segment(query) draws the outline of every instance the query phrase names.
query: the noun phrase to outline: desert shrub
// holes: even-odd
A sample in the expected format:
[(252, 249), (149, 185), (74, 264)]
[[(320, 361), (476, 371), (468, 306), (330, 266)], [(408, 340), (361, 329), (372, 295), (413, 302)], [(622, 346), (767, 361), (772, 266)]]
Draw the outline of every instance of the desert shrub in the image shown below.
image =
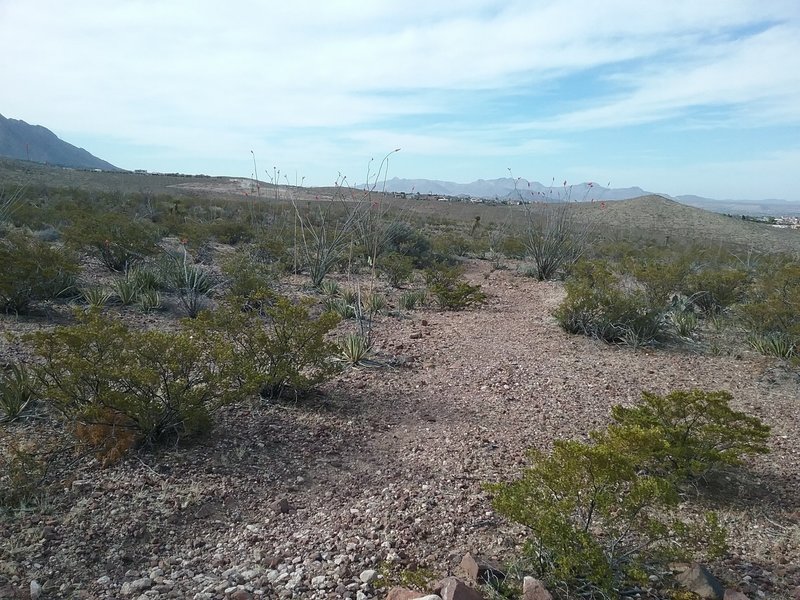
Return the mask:
[(274, 279), (273, 271), (269, 264), (257, 260), (249, 253), (238, 253), (225, 260), (222, 264), (222, 271), (228, 281), (229, 287), (228, 292), (230, 296), (238, 298), (248, 305), (254, 305), (270, 290)]
[(393, 252), (411, 258), (415, 267), (420, 268), (426, 267), (430, 259), (431, 251), (431, 242), (419, 229), (406, 222), (393, 222), (390, 226), (391, 232), (387, 252)]
[(0, 507), (15, 508), (26, 502), (37, 494), (46, 470), (45, 464), (29, 444), (16, 443), (11, 445), (5, 453), (0, 452)]
[(414, 263), (410, 257), (402, 255), (396, 252), (392, 252), (381, 256), (378, 261), (378, 268), (387, 278), (392, 287), (398, 288), (410, 280), (413, 274)]
[(27, 409), (31, 407), (35, 399), (36, 391), (35, 381), (28, 369), (22, 364), (12, 365), (0, 369), (0, 423), (13, 421), (24, 415)]
[(100, 260), (102, 264), (112, 271), (123, 272), (146, 257), (154, 255), (159, 250), (158, 243), (160, 237), (157, 229), (150, 222), (133, 219), (115, 211), (94, 216), (84, 214), (64, 231), (64, 239), (73, 247), (89, 251)]
[(133, 432), (138, 443), (151, 443), (204, 433), (210, 428), (212, 413), (223, 405), (238, 399), (245, 393), (234, 373), (228, 367), (232, 361), (229, 346), (203, 337), (198, 330), (169, 332), (132, 330), (120, 321), (92, 311), (77, 316), (77, 324), (34, 333), (26, 336), (42, 360), (36, 368), (37, 376), (42, 385), (42, 397), (72, 425), (107, 427), (111, 430), (127, 429)]
[(587, 248), (590, 235), (590, 226), (577, 221), (573, 210), (568, 202), (544, 205), (538, 211), (529, 206), (527, 212), (527, 222), (524, 238), (527, 254), (535, 263), (537, 279), (541, 281), (553, 279), (563, 272), (569, 270), (583, 255)]
[(597, 338), (610, 343), (622, 343), (637, 346), (657, 342), (666, 336), (668, 325), (666, 317), (667, 308), (665, 304), (653, 304), (642, 289), (615, 272), (609, 263), (602, 261), (584, 261), (575, 267), (572, 277), (565, 283), (566, 297), (554, 314), (558, 322), (565, 331)]
[(627, 257), (624, 262), (626, 271), (630, 272), (644, 288), (651, 303), (663, 303), (674, 294), (684, 289), (683, 284), (691, 269), (691, 255), (687, 253), (676, 255), (670, 255), (663, 252), (655, 252), (651, 250)]
[(497, 246), (496, 250), (508, 258), (521, 259), (525, 257), (527, 250), (524, 240), (520, 237), (515, 235), (507, 235), (501, 239)]
[(665, 396), (644, 392), (642, 403), (629, 409), (618, 405), (611, 409), (616, 424), (608, 428), (612, 436), (625, 438), (640, 430), (656, 432), (662, 444), (654, 447), (647, 461), (639, 466), (661, 477), (682, 481), (695, 480), (714, 470), (741, 464), (743, 456), (768, 453), (766, 443), (771, 429), (756, 418), (730, 408), (731, 394), (724, 391), (711, 392), (694, 390), (690, 391), (675, 391)]
[(220, 219), (211, 222), (208, 227), (211, 236), (219, 243), (230, 245), (236, 245), (243, 242), (250, 242), (254, 237), (254, 233), (252, 227), (243, 222), (224, 219)]
[(277, 398), (288, 392), (298, 396), (308, 392), (334, 375), (339, 368), (335, 359), (339, 352), (336, 345), (325, 338), (339, 322), (339, 316), (327, 311), (318, 316), (311, 315), (311, 302), (294, 303), (289, 299), (275, 296), (269, 303), (263, 303), (259, 310), (241, 311), (234, 306), (224, 307), (211, 313), (201, 313), (192, 326), (195, 330), (212, 332), (221, 343), (230, 344), (234, 350), (231, 368), (258, 390), (264, 398)]
[(718, 313), (736, 303), (743, 295), (748, 279), (748, 274), (745, 270), (723, 266), (709, 265), (694, 271), (686, 276), (683, 285), (683, 293), (692, 299), (693, 303), (706, 315)]
[(766, 452), (764, 444), (768, 430), (759, 420), (728, 409), (729, 395), (723, 392), (694, 392), (675, 392), (664, 397), (645, 393), (643, 405), (631, 408), (614, 407), (613, 414), (617, 423), (604, 430), (592, 432), (590, 442), (557, 440), (550, 455), (531, 450), (530, 463), (519, 480), (487, 486), (494, 494), (493, 503), (498, 512), (530, 529), (531, 537), (524, 547), (524, 557), (530, 569), (553, 589), (560, 589), (569, 597), (605, 598), (619, 596), (623, 589), (647, 584), (649, 574), (662, 572), (669, 561), (718, 557), (725, 553), (725, 532), (712, 512), (692, 521), (679, 518), (680, 486), (720, 465), (738, 464), (744, 454)]
[(25, 313), (35, 301), (54, 299), (70, 292), (74, 287), (79, 268), (77, 261), (72, 254), (64, 250), (55, 248), (32, 237), (19, 233), (14, 233), (0, 239), (0, 309), (6, 312)]
[(767, 270), (756, 279), (747, 291), (746, 301), (737, 308), (737, 314), (749, 332), (752, 340), (756, 342), (755, 348), (760, 351), (765, 350), (767, 354), (780, 355), (780, 349), (793, 345), (795, 353), (800, 345), (800, 263), (787, 260)]
[(459, 267), (451, 267), (441, 264), (424, 272), (428, 289), (441, 309), (448, 310), (462, 310), (482, 304), (487, 296), (481, 290), (481, 286), (470, 284), (463, 278), (463, 269)]
[(458, 232), (449, 231), (435, 236), (431, 242), (431, 249), (435, 254), (443, 256), (466, 256), (473, 253), (475, 248), (475, 244), (473, 240)]

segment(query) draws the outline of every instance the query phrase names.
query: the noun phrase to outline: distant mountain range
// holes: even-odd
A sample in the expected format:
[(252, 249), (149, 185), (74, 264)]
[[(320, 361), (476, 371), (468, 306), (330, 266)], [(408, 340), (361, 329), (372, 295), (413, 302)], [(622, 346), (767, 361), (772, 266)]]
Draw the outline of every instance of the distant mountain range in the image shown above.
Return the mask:
[[(531, 202), (588, 201), (606, 201), (625, 200), (655, 194), (639, 187), (611, 188), (588, 182), (572, 184), (562, 182), (549, 185), (521, 178), (517, 179), (507, 177), (489, 180), (480, 179), (467, 184), (436, 180), (420, 179), (404, 179), (396, 177), (386, 181), (385, 191), (447, 196)], [(693, 195), (671, 196), (667, 194), (656, 194), (692, 206), (715, 212), (734, 214), (761, 215), (800, 215), (800, 203), (774, 199), (764, 200), (720, 200)], [(378, 189), (384, 189), (381, 183)]]
[(38, 125), (31, 125), (21, 120), (6, 118), (0, 114), (0, 156), (65, 167), (84, 169), (97, 169), (109, 171), (121, 171), (118, 167), (96, 157), (85, 150), (72, 145), (60, 139), (52, 132), (46, 128)]

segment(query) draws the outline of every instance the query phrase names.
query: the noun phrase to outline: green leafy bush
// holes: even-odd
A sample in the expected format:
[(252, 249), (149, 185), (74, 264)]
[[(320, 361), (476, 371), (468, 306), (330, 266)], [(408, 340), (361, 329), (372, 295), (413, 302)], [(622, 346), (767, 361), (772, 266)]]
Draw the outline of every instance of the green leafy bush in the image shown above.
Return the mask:
[(116, 272), (123, 272), (148, 256), (152, 256), (159, 251), (158, 242), (160, 238), (158, 231), (150, 222), (133, 219), (116, 211), (97, 215), (83, 214), (70, 226), (64, 232), (64, 239), (73, 247), (89, 251), (95, 256), (109, 269)]
[(210, 429), (212, 413), (221, 406), (241, 398), (246, 393), (237, 374), (229, 368), (233, 361), (229, 346), (207, 340), (199, 330), (166, 332), (132, 330), (120, 321), (94, 311), (77, 316), (77, 324), (34, 333), (26, 336), (42, 360), (35, 371), (42, 386), (41, 396), (73, 425), (97, 425), (134, 432), (138, 442), (152, 442), (200, 434)]
[(665, 396), (644, 392), (642, 402), (637, 406), (630, 408), (616, 406), (611, 409), (616, 424), (608, 429), (613, 436), (624, 438), (636, 430), (656, 431), (663, 444), (653, 450), (648, 465), (639, 465), (664, 478), (677, 478), (682, 481), (696, 480), (710, 472), (724, 467), (740, 465), (743, 456), (768, 453), (766, 443), (771, 429), (756, 418), (730, 408), (731, 394), (723, 391), (711, 392), (694, 390), (690, 391), (675, 391)]
[(800, 346), (800, 263), (793, 261), (785, 261), (765, 270), (753, 283), (747, 292), (746, 301), (738, 307), (737, 314), (751, 334), (751, 338), (757, 341), (756, 349), (765, 349), (767, 354), (780, 354), (779, 350), (783, 347), (794, 347), (793, 354)]
[(446, 265), (440, 264), (426, 270), (425, 274), (428, 290), (433, 296), (439, 307), (445, 310), (462, 310), (485, 303), (486, 295), (481, 290), (481, 285), (471, 285), (463, 279), (463, 269), (459, 267), (450, 267)]
[(498, 512), (530, 529), (531, 537), (523, 552), (528, 568), (552, 588), (563, 590), (568, 597), (606, 598), (618, 596), (622, 590), (648, 583), (648, 575), (662, 572), (669, 561), (719, 557), (725, 552), (725, 532), (712, 512), (692, 521), (679, 518), (680, 486), (718, 466), (737, 464), (745, 454), (764, 452), (768, 428), (754, 418), (732, 411), (728, 406), (730, 396), (724, 392), (675, 392), (664, 397), (646, 393), (641, 406), (630, 408), (614, 407), (615, 424), (603, 431), (592, 432), (590, 442), (557, 440), (550, 455), (531, 450), (530, 463), (519, 480), (487, 486), (494, 494), (493, 503)]
[(414, 263), (410, 257), (393, 252), (381, 256), (378, 261), (378, 268), (387, 278), (392, 287), (398, 288), (410, 280), (413, 274)]
[(275, 277), (271, 266), (267, 263), (256, 259), (249, 253), (240, 252), (230, 257), (222, 263), (222, 271), (229, 283), (228, 295), (239, 299), (248, 306), (255, 306), (270, 290)]
[(288, 391), (298, 395), (305, 393), (332, 377), (339, 369), (336, 359), (340, 351), (336, 345), (325, 338), (339, 322), (339, 317), (329, 311), (315, 317), (310, 314), (311, 302), (294, 303), (287, 298), (273, 297), (269, 303), (263, 303), (259, 310), (241, 311), (232, 306), (201, 314), (192, 325), (195, 330), (212, 332), (220, 344), (230, 344), (233, 349), (231, 368), (260, 392), (263, 398), (278, 398)]
[(742, 298), (748, 279), (748, 274), (745, 270), (732, 268), (724, 266), (710, 265), (686, 275), (683, 291), (704, 314), (709, 315), (717, 313), (729, 307)]
[(565, 331), (597, 338), (610, 343), (622, 343), (636, 346), (658, 342), (666, 337), (668, 326), (666, 304), (654, 304), (644, 290), (615, 272), (609, 263), (602, 261), (584, 261), (575, 266), (572, 277), (565, 283), (566, 297), (554, 314), (558, 322)]
[(54, 299), (67, 293), (73, 289), (79, 269), (78, 263), (71, 253), (64, 250), (55, 248), (46, 243), (20, 233), (13, 233), (0, 240), (0, 309), (6, 312), (25, 313), (35, 301)]

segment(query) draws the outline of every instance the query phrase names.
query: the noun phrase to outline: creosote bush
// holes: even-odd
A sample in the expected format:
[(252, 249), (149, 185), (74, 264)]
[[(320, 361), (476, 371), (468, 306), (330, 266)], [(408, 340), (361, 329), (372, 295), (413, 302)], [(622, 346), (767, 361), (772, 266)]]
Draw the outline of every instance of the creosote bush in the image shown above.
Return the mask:
[(481, 290), (481, 286), (470, 284), (463, 278), (463, 269), (457, 266), (451, 267), (443, 264), (439, 264), (426, 270), (425, 275), (428, 290), (435, 300), (439, 307), (445, 310), (462, 310), (485, 303), (486, 295)]
[(26, 337), (42, 360), (36, 369), (42, 397), (73, 426), (88, 428), (94, 427), (129, 430), (138, 443), (152, 443), (202, 434), (210, 428), (212, 415), (217, 409), (246, 395), (242, 380), (229, 366), (233, 363), (230, 347), (202, 336), (202, 331), (184, 331), (168, 332), (134, 330), (117, 320), (93, 311), (77, 315), (77, 324), (34, 333)]
[(234, 305), (224, 306), (213, 312), (202, 312), (191, 325), (192, 330), (209, 335), (218, 345), (228, 345), (232, 351), (229, 366), (250, 388), (257, 389), (263, 398), (278, 398), (289, 392), (297, 396), (302, 395), (333, 376), (340, 368), (335, 358), (339, 355), (339, 348), (326, 337), (339, 322), (339, 316), (327, 311), (317, 316), (311, 314), (311, 301), (295, 303), (288, 299), (273, 294), (255, 310), (241, 310)]
[(567, 597), (605, 598), (618, 596), (638, 585), (650, 585), (648, 575), (662, 572), (669, 561), (720, 557), (725, 551), (725, 534), (715, 514), (708, 513), (697, 519), (681, 519), (677, 510), (682, 486), (711, 470), (740, 463), (744, 455), (766, 452), (765, 440), (769, 430), (759, 420), (729, 409), (729, 393), (696, 391), (674, 392), (664, 397), (646, 393), (642, 405), (631, 408), (614, 407), (615, 424), (604, 430), (592, 432), (590, 442), (557, 440), (550, 455), (531, 450), (530, 464), (517, 481), (489, 485), (495, 508), (506, 517), (527, 527), (531, 534), (523, 553), (530, 572)]
[(100, 260), (103, 265), (111, 271), (122, 272), (149, 256), (153, 255), (159, 251), (158, 244), (160, 237), (158, 230), (150, 222), (132, 219), (128, 216), (117, 212), (110, 212), (97, 215), (84, 214), (63, 232), (65, 240), (72, 247), (89, 251)]
[(33, 237), (15, 232), (0, 240), (0, 311), (18, 313), (23, 313), (29, 310), (34, 302), (53, 299), (71, 292), (74, 288), (77, 275), (80, 270), (76, 260), (70, 252), (55, 248)]

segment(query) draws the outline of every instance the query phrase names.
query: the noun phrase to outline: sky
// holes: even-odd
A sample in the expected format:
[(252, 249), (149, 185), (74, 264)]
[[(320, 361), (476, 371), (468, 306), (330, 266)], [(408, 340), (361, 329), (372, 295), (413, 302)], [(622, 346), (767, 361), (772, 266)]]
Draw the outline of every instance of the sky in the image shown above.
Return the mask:
[(800, 200), (800, 0), (669, 0), (451, 1), (237, 0), (0, 0), (0, 114), (47, 127), (60, 137), (122, 168), (248, 177), (309, 185), (357, 184), (385, 177), (422, 178), (465, 182), (510, 176), (543, 182), (596, 182), (614, 187), (639, 186), (651, 192), (731, 198)]

